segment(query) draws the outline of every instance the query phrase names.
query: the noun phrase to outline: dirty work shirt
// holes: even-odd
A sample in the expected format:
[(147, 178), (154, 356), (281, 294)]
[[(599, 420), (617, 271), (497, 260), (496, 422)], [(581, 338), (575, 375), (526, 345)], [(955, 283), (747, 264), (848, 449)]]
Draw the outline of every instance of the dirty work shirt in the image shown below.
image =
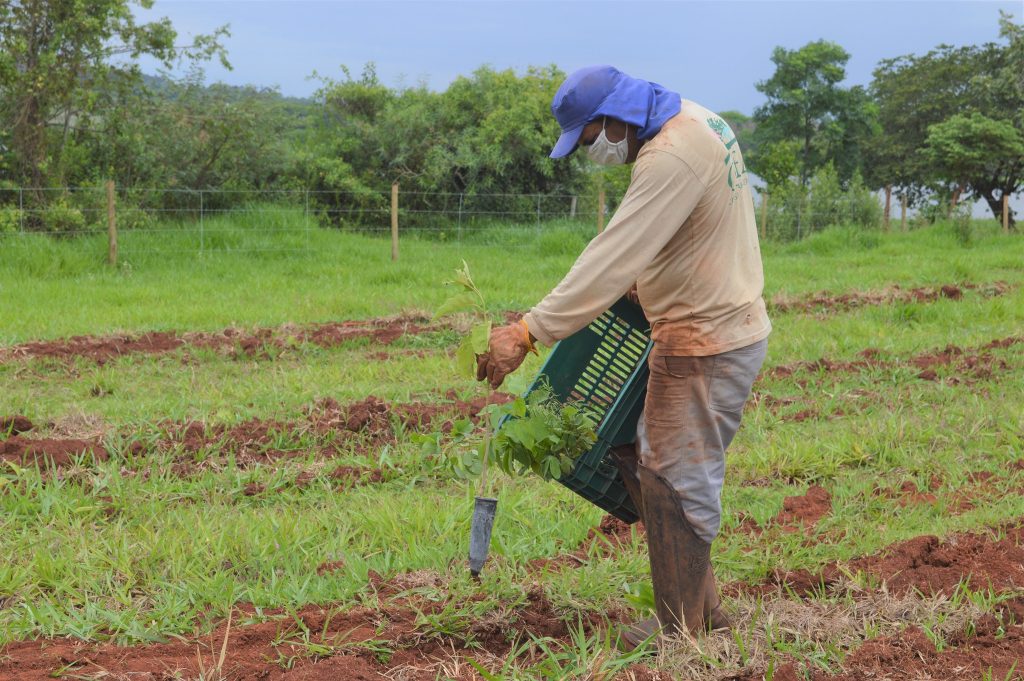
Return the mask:
[(604, 312), (636, 282), (640, 301), (653, 328), (653, 337), (661, 353), (682, 356), (708, 356), (744, 347), (768, 337), (771, 327), (762, 297), (763, 272), (748, 178), (736, 138), (724, 120), (693, 101), (683, 100), (680, 114), (667, 121), (658, 134), (643, 145), (635, 161), (629, 188), (605, 231), (593, 239), (558, 286), (525, 316), (530, 332), (547, 346), (580, 330)]

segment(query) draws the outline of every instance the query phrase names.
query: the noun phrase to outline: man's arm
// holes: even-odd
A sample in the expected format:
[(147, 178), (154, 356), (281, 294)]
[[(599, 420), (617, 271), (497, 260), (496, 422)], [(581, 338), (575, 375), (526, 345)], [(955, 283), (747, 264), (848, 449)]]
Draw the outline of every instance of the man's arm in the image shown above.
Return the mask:
[(606, 230), (592, 240), (557, 287), (516, 324), (500, 327), (492, 331), (488, 352), (478, 357), (478, 380), (488, 380), (492, 388), (500, 386), (505, 376), (519, 367), (535, 340), (550, 345), (584, 327), (606, 310), (627, 291), (687, 219), (706, 189), (687, 164), (668, 152), (656, 151), (637, 161), (628, 191)]
[(560, 283), (524, 317), (530, 332), (541, 343), (549, 345), (585, 327), (625, 294), (687, 219), (706, 189), (687, 164), (671, 153), (656, 151), (637, 161), (628, 191), (606, 230), (592, 240)]

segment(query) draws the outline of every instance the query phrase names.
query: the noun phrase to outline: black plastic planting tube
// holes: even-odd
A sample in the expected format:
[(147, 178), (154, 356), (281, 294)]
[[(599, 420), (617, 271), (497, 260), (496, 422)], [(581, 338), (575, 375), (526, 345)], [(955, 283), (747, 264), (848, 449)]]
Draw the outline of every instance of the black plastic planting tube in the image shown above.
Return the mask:
[(477, 496), (475, 500), (471, 524), (471, 530), (469, 556), (470, 571), (474, 577), (478, 577), (488, 556), (490, 542), (497, 504), (497, 499)]

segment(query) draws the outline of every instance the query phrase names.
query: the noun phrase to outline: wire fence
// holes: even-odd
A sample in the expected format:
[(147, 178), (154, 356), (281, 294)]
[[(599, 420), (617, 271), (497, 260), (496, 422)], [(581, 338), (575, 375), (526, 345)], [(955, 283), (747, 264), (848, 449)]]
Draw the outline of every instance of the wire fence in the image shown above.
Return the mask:
[[(118, 254), (237, 252), (309, 252), (315, 230), (332, 229), (390, 238), (395, 256), (400, 238), (522, 246), (543, 235), (553, 223), (589, 238), (600, 231), (616, 208), (620, 197), (595, 194), (458, 193), (403, 191), (397, 185), (389, 191), (319, 191), (303, 189), (240, 189), (114, 188), (110, 182), (106, 187), (0, 188), (0, 241), (14, 237), (90, 238), (110, 241), (112, 262)], [(820, 201), (805, 198), (757, 196), (755, 216), (762, 239), (793, 240), (835, 224), (872, 228), (907, 228), (909, 219), (905, 202), (886, 213), (880, 195), (867, 192)]]

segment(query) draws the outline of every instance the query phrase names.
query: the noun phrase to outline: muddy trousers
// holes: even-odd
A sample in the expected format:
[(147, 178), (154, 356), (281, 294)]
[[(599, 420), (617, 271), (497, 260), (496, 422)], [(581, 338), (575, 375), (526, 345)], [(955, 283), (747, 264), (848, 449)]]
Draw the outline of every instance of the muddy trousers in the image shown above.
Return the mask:
[(638, 424), (637, 449), (642, 465), (663, 479), (675, 490), (688, 524), (700, 539), (709, 544), (717, 536), (721, 522), (721, 496), (725, 471), (725, 453), (740, 425), (742, 409), (765, 357), (768, 341), (763, 340), (746, 347), (707, 357), (673, 356), (662, 353), (656, 344), (650, 359), (650, 374), (644, 411)]

